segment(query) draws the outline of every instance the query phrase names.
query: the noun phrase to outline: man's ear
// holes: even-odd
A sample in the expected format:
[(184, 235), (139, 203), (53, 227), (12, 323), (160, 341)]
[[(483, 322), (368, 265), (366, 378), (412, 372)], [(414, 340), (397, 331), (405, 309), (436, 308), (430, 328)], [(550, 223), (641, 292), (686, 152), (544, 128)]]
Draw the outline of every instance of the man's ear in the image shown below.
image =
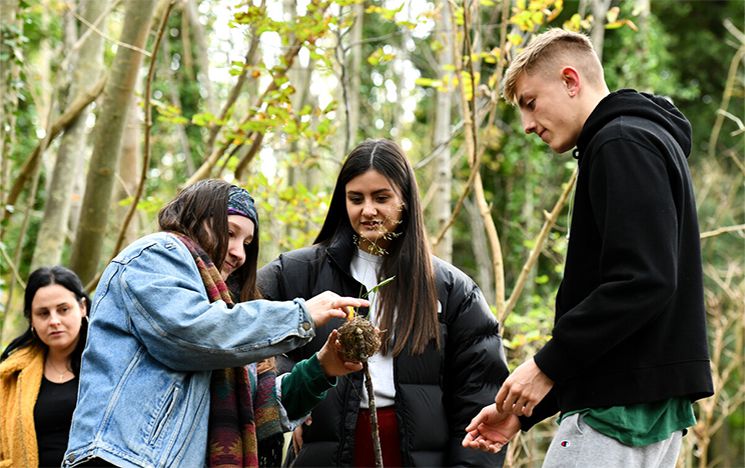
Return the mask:
[(581, 78), (579, 72), (574, 67), (568, 66), (564, 66), (561, 71), (561, 78), (569, 96), (574, 97), (578, 95), (581, 87)]

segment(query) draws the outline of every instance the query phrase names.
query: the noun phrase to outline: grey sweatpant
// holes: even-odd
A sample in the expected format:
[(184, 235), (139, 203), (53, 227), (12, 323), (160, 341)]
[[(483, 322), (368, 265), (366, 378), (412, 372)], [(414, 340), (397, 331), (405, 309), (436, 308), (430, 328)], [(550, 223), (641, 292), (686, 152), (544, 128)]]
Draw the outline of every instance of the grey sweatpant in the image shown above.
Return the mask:
[(668, 439), (642, 447), (634, 447), (625, 445), (610, 437), (603, 435), (586, 424), (580, 414), (573, 414), (562, 421), (557, 432), (552, 441), (548, 450), (542, 468), (674, 468), (681, 447), (682, 431), (675, 432)]

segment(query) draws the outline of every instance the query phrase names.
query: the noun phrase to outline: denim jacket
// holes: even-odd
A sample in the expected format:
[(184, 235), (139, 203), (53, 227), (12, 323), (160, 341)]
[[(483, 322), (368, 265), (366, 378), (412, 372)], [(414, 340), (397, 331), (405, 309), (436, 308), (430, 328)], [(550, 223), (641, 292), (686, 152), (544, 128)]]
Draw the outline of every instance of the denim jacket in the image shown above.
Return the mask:
[(88, 340), (83, 354), (78, 399), (63, 467), (73, 467), (95, 456), (124, 467), (197, 467), (205, 465), (211, 370), (240, 366), (291, 350), (308, 342), (315, 334), (312, 320), (302, 299), (282, 302), (259, 300), (240, 303), (229, 309), (223, 301), (210, 302), (195, 262), (186, 247), (172, 235), (161, 232), (141, 238), (122, 251), (104, 271), (93, 302)]

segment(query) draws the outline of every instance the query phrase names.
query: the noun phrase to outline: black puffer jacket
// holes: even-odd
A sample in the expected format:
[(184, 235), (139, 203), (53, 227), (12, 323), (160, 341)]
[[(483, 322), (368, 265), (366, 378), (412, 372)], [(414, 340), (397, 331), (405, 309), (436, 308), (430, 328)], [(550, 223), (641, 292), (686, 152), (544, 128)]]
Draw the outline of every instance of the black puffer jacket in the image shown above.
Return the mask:
[[(440, 318), (443, 348), (438, 351), (432, 342), (421, 355), (413, 356), (406, 350), (394, 359), (394, 374), (396, 381), (396, 410), (401, 437), (402, 460), (406, 466), (502, 466), (503, 454), (493, 455), (461, 447), (461, 441), (465, 434), (464, 428), (483, 407), (493, 402), (497, 390), (508, 374), (497, 323), (476, 284), (461, 271), (444, 261), (433, 258), (439, 302), (442, 308)], [(266, 299), (277, 300), (299, 297), (309, 298), (328, 289), (345, 296), (359, 297), (364, 287), (351, 276), (349, 266), (355, 247), (351, 242), (338, 241), (327, 247), (317, 245), (284, 254), (260, 270), (258, 278), (260, 288)], [(293, 466), (350, 466), (353, 460), (354, 434), (362, 386), (362, 376), (359, 372), (340, 379), (338, 384), (312, 412), (312, 425), (304, 427), (303, 446)], [(316, 337), (307, 345), (288, 354), (295, 363), (310, 356), (321, 348), (331, 330), (340, 326), (343, 322), (337, 319), (318, 329)]]

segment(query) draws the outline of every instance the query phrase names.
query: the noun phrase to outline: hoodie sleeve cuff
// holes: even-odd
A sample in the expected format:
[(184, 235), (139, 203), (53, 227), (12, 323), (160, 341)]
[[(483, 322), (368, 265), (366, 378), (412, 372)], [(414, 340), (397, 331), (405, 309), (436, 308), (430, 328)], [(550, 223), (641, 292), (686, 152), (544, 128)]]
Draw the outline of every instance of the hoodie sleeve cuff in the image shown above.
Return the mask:
[(554, 339), (550, 339), (536, 354), (534, 360), (539, 369), (555, 383), (559, 383), (567, 379), (572, 374), (570, 365), (567, 361), (567, 354), (562, 351), (560, 346)]

